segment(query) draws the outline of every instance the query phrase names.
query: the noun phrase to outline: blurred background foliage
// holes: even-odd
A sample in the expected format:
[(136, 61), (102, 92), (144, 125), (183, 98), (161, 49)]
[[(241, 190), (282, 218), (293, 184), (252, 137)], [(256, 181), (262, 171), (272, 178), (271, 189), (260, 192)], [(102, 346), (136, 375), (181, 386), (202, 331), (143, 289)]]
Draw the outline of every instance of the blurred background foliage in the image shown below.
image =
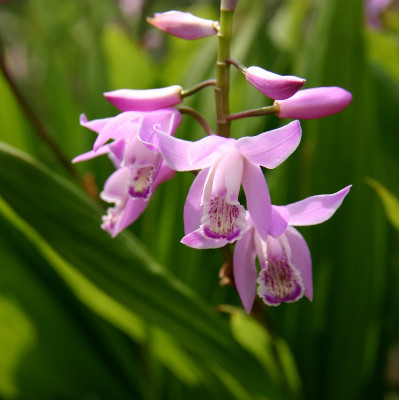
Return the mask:
[[(203, 18), (218, 19), (218, 1), (100, 0), (9, 0), (0, 2), (1, 66), (0, 93), (0, 399), (192, 399), (215, 398), (249, 399), (399, 399), (399, 204), (398, 116), (399, 102), (399, 6), (394, 0), (371, 25), (362, 0), (238, 0), (231, 55), (248, 66), (257, 65), (281, 74), (293, 74), (307, 78), (306, 87), (341, 86), (353, 93), (353, 103), (342, 113), (319, 120), (302, 122), (303, 138), (299, 149), (280, 167), (266, 174), (274, 204), (286, 204), (311, 195), (334, 192), (349, 184), (354, 186), (338, 213), (324, 225), (300, 229), (311, 249), (314, 269), (314, 301), (303, 300), (274, 308), (258, 304), (250, 317), (244, 313), (233, 287), (219, 285), (219, 271), (224, 259), (216, 250), (195, 251), (178, 243), (183, 235), (182, 209), (194, 175), (181, 173), (158, 189), (144, 215), (126, 232), (113, 239), (100, 230), (100, 217), (106, 207), (96, 197), (112, 167), (106, 156), (72, 167), (68, 160), (92, 147), (94, 135), (77, 124), (82, 111), (91, 119), (115, 115), (118, 111), (104, 100), (102, 92), (122, 88), (152, 88), (178, 84), (187, 87), (215, 75), (216, 37), (189, 42), (164, 35), (147, 26), (144, 17), (173, 8), (191, 12)], [(231, 112), (268, 105), (268, 101), (232, 69)], [(254, 135), (286, 123), (271, 116), (233, 122), (233, 136)], [(210, 87), (183, 102), (199, 110), (215, 126), (213, 93)], [(185, 115), (176, 135), (191, 141), (204, 136), (197, 123)]]

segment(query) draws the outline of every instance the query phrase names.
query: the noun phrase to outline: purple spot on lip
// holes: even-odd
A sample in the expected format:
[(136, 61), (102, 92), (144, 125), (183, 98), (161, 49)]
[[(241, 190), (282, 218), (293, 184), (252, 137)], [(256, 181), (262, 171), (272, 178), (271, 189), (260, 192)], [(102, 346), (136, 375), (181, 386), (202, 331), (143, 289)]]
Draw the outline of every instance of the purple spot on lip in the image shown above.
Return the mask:
[(131, 185), (128, 190), (129, 195), (135, 198), (147, 199), (149, 196), (151, 190), (151, 186), (147, 186), (145, 190), (141, 192), (139, 192), (135, 191), (133, 187)]
[(257, 282), (259, 283), (258, 294), (264, 301), (267, 305), (278, 305), (282, 302), (292, 302), (297, 300), (303, 295), (304, 289), (299, 271), (294, 267), (285, 259), (268, 260), (267, 267), (261, 270)]
[(210, 230), (208, 226), (204, 226), (203, 231), (206, 236), (213, 239), (218, 239), (223, 238), (229, 241), (231, 241), (235, 239), (240, 235), (241, 231), (242, 230), (238, 229), (232, 232), (230, 232), (227, 234), (219, 234), (211, 230)]

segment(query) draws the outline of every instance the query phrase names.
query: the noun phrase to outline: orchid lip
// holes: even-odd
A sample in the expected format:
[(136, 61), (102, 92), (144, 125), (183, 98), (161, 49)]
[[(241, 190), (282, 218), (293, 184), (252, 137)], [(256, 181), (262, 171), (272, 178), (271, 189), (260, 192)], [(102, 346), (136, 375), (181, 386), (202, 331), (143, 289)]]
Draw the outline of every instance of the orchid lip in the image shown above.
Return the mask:
[(140, 198), (146, 200), (150, 198), (152, 193), (152, 189), (153, 177), (154, 170), (153, 166), (144, 166), (146, 167), (137, 168), (134, 172), (132, 177), (130, 180), (128, 188), (128, 193), (131, 197), (136, 198)]
[(282, 302), (294, 302), (304, 295), (304, 286), (299, 271), (288, 262), (288, 260), (268, 260), (265, 268), (263, 268), (260, 273), (257, 281), (259, 285), (258, 290), (258, 294), (267, 305), (278, 305)]
[(201, 222), (202, 222), (201, 229), (203, 235), (212, 239), (225, 239), (229, 242), (232, 242), (241, 237), (245, 227), (245, 209), (239, 204), (235, 204), (229, 203), (223, 196), (216, 196), (204, 204), (204, 213)]

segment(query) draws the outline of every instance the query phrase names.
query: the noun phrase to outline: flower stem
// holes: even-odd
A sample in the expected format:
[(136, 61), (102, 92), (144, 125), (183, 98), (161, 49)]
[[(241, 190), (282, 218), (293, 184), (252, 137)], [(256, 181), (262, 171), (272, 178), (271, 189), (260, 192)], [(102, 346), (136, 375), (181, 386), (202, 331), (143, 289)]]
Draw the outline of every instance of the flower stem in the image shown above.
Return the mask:
[(243, 118), (250, 117), (268, 115), (276, 113), (279, 109), (278, 105), (274, 105), (272, 106), (264, 107), (256, 109), (248, 110), (228, 115), (226, 117), (227, 120), (230, 121)]
[(213, 135), (215, 134), (210, 126), (203, 116), (200, 113), (193, 109), (189, 107), (183, 106), (178, 106), (177, 108), (182, 114), (186, 114), (190, 115), (196, 119), (208, 135)]
[(231, 0), (221, 0), (221, 5), (220, 10), (221, 14), (220, 19), (220, 29), (218, 35), (218, 52), (216, 68), (217, 68), (217, 74), (215, 90), (217, 118), (217, 134), (226, 137), (230, 137), (230, 122), (226, 117), (229, 113), (229, 96), (230, 74), (230, 65), (225, 61), (230, 55), (230, 46), (232, 31), (233, 14), (237, 1)]
[(247, 67), (239, 61), (233, 58), (227, 58), (226, 61), (227, 63), (232, 65), (234, 66), (241, 72), (245, 75), (247, 70)]
[(216, 84), (216, 80), (214, 79), (211, 79), (204, 81), (188, 89), (184, 90), (181, 91), (180, 96), (183, 98), (191, 95), (197, 92), (207, 86), (215, 86)]

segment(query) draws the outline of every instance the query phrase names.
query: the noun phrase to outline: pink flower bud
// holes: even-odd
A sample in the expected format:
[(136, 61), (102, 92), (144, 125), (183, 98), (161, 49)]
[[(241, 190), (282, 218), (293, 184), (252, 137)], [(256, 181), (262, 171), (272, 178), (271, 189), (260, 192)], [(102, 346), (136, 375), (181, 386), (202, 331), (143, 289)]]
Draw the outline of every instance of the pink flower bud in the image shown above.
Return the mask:
[(105, 98), (122, 111), (151, 111), (163, 108), (171, 107), (177, 104), (181, 103), (182, 99), (180, 95), (183, 87), (176, 85), (169, 87), (145, 90), (141, 90), (121, 89), (104, 93)]
[(305, 82), (305, 79), (294, 76), (282, 76), (255, 66), (250, 66), (247, 70), (245, 75), (248, 82), (249, 82), (269, 98), (278, 100), (282, 99), (286, 99), (294, 95), (297, 91), (301, 89)]
[(208, 20), (197, 17), (190, 13), (187, 12), (173, 11), (155, 14), (154, 18), (147, 18), (147, 22), (159, 29), (165, 32), (180, 38), (191, 40), (205, 37), (213, 35), (217, 33), (219, 29), (219, 23), (216, 21)]
[(278, 105), (279, 109), (276, 115), (281, 118), (308, 119), (315, 119), (331, 115), (342, 111), (352, 101), (352, 94), (344, 89), (339, 87), (319, 87), (299, 91), (293, 96), (288, 99), (276, 101), (273, 104)]

